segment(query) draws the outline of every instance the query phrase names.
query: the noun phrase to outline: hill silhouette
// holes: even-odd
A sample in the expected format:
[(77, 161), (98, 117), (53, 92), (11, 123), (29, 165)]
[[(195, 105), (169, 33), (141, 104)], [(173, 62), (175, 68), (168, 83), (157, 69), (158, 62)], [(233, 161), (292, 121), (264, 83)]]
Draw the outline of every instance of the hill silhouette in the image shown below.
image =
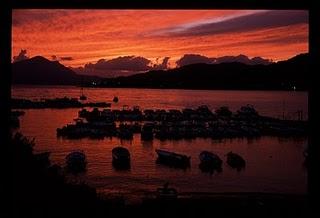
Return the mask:
[(57, 61), (51, 61), (41, 56), (36, 56), (29, 59), (16, 62), (12, 64), (12, 82), (18, 84), (39, 84), (54, 85), (58, 84), (65, 85), (78, 84), (80, 78), (78, 75), (68, 68), (61, 64)]
[(237, 62), (214, 64), (193, 64), (170, 70), (166, 70), (151, 71), (130, 76), (105, 79), (101, 82), (100, 86), (105, 87), (130, 87), (153, 88), (170, 88), (193, 89), (241, 89), (274, 90), (289, 90), (293, 89), (300, 90), (306, 90), (308, 86), (307, 83), (309, 54), (300, 54), (288, 60), (266, 65), (248, 65)]
[(82, 85), (91, 86), (93, 81), (95, 81), (94, 87), (123, 87), (146, 88), (166, 88), (189, 89), (224, 89), (247, 90), (307, 90), (308, 86), (307, 82), (309, 54), (305, 53), (296, 56), (290, 59), (267, 65), (247, 65), (243, 63), (233, 62), (214, 64), (207, 64), (203, 63), (187, 65), (178, 68), (167, 70), (153, 70), (124, 77), (124, 76), (113, 78), (102, 78), (94, 76), (86, 76), (77, 74), (69, 68), (61, 64), (57, 61), (51, 61), (43, 57), (39, 56), (13, 63), (12, 64), (12, 84), (30, 84), (53, 85), (76, 85), (83, 83)]

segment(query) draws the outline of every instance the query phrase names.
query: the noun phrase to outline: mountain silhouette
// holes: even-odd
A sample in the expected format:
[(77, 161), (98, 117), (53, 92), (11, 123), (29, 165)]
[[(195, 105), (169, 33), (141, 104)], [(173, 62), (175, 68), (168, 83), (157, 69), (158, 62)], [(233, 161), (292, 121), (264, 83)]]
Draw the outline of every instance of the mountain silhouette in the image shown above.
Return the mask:
[(237, 62), (214, 64), (207, 64), (203, 63), (199, 64), (194, 64), (183, 66), (179, 68), (168, 70), (151, 71), (130, 76), (105, 79), (101, 82), (100, 86), (105, 87), (130, 87), (153, 88), (171, 88), (194, 89), (246, 89), (269, 90), (290, 90), (294, 89), (299, 90), (307, 90), (308, 85), (307, 83), (308, 69), (309, 53), (298, 55), (288, 60), (270, 64), (268, 65), (248, 65)]
[(82, 83), (82, 85), (91, 86), (94, 80), (99, 87), (125, 87), (148, 88), (167, 88), (190, 89), (218, 89), (279, 90), (307, 90), (308, 86), (307, 82), (309, 59), (309, 54), (305, 53), (296, 56), (290, 59), (266, 65), (249, 65), (238, 62), (232, 62), (216, 64), (207, 64), (203, 63), (187, 65), (178, 68), (167, 70), (152, 70), (144, 73), (140, 73), (129, 76), (124, 76), (113, 78), (102, 78), (94, 76), (88, 76), (80, 75), (56, 61), (51, 61), (43, 57), (39, 56), (13, 63), (12, 64), (12, 84), (30, 84), (53, 85), (76, 85)]
[(74, 85), (80, 82), (81, 77), (74, 72), (70, 69), (61, 64), (57, 61), (51, 61), (41, 56), (36, 56), (29, 59), (16, 62), (12, 63), (12, 83), (17, 84), (32, 84), (55, 85)]

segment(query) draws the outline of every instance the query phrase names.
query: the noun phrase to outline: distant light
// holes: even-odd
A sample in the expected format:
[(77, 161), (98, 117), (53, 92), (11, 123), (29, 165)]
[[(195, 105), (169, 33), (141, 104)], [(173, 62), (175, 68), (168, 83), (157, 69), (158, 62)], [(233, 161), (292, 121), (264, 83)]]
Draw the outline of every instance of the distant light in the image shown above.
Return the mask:
[(295, 91), (296, 90), (296, 86), (293, 86), (293, 90)]
[(93, 84), (95, 87), (96, 83), (97, 82), (92, 82), (92, 86)]

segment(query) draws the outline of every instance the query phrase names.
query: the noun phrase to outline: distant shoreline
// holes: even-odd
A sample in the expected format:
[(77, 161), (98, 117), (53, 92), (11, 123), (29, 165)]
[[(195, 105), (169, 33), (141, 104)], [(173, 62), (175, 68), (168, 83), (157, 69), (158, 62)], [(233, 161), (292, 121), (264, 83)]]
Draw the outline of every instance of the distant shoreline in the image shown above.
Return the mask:
[[(170, 87), (162, 87), (164, 88), (156, 87), (133, 87), (135, 86), (129, 87), (114, 87), (94, 86), (83, 86), (83, 88), (94, 89), (98, 88), (103, 89), (144, 89), (165, 90), (180, 90), (209, 91), (274, 91), (295, 92), (310, 92), (306, 89), (297, 90), (281, 89), (215, 89), (195, 88), (186, 88), (174, 87), (176, 88)], [(35, 87), (43, 88), (47, 87), (52, 88), (57, 87), (62, 88), (60, 87), (73, 88), (80, 88), (80, 86), (74, 85), (54, 85), (34, 84), (13, 84), (12, 83), (11, 88), (19, 88), (23, 87), (28, 88), (37, 88)]]

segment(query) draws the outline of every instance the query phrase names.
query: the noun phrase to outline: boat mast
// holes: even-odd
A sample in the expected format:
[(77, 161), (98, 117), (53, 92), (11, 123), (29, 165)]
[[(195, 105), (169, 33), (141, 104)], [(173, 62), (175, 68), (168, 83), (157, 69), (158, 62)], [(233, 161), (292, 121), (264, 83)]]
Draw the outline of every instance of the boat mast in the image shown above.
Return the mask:
[(81, 87), (80, 92), (80, 96), (83, 96), (83, 75), (81, 78), (81, 82), (80, 87)]

